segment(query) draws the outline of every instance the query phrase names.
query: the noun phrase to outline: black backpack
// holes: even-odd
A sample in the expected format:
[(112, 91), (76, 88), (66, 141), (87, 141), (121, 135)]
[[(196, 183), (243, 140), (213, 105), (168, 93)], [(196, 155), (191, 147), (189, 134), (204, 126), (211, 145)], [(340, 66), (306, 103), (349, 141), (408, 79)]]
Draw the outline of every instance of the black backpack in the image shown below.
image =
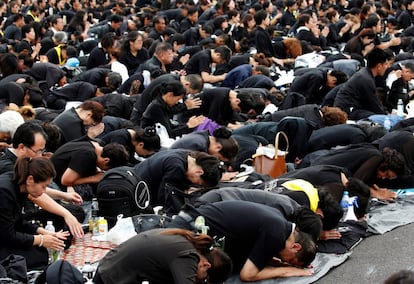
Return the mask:
[(121, 166), (107, 171), (97, 186), (96, 196), (99, 204), (99, 216), (105, 217), (108, 221), (109, 227), (112, 227), (116, 222), (116, 218), (119, 214), (123, 214), (124, 217), (134, 216), (147, 211), (150, 203), (150, 193), (147, 184), (136, 175), (133, 167), (125, 166)]

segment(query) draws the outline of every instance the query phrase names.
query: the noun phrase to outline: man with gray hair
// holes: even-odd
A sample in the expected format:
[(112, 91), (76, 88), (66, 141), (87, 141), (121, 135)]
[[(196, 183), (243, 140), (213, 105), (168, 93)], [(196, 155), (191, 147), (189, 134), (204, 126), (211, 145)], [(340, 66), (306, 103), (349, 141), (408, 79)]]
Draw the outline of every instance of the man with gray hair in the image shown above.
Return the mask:
[(19, 126), (20, 125), (24, 123), (24, 120), (21, 114), (16, 111), (10, 110), (9, 110), (2, 112), (0, 115), (0, 148), (4, 147), (8, 147), (14, 134), (16, 130)]
[(62, 31), (55, 31), (53, 35), (49, 36), (45, 36), (41, 41), (41, 49), (39, 53), (40, 55), (44, 55), (51, 49), (59, 45), (60, 44), (65, 44), (67, 41), (67, 36), (66, 32)]

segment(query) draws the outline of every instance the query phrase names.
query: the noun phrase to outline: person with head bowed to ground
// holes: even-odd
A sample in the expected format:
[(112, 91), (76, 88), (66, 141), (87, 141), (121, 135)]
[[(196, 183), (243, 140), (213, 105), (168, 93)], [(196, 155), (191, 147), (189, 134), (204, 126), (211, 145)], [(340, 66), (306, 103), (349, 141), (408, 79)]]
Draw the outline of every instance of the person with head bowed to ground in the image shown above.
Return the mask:
[(219, 159), (206, 153), (186, 150), (182, 149), (169, 149), (171, 150), (160, 151), (134, 167), (135, 172), (141, 179), (147, 183), (150, 193), (151, 198), (150, 205), (155, 206), (164, 206), (164, 209), (167, 214), (176, 214), (184, 203), (186, 199), (178, 193), (183, 193), (190, 194), (207, 188), (211, 188), (217, 185), (222, 176), (223, 170), (222, 164)]
[(205, 220), (205, 225), (209, 227), (208, 234), (219, 239), (225, 236), (225, 251), (232, 259), (234, 267), (234, 273), (239, 273), (241, 281), (256, 281), (283, 277), (312, 275), (314, 270), (304, 269), (314, 260), (316, 253), (316, 246), (311, 235), (298, 230), (295, 223), (288, 222), (278, 209), (265, 205), (247, 201), (235, 200), (231, 200), (202, 205), (197, 208), (190, 205), (184, 207), (168, 226), (174, 228), (195, 229), (195, 221), (198, 216), (203, 216)]
[(202, 283), (222, 283), (230, 275), (232, 268), (232, 262), (228, 255), (218, 248), (212, 247), (213, 239), (207, 235), (194, 233), (190, 231), (179, 229), (158, 229), (140, 233), (109, 252), (101, 261), (99, 265), (93, 282), (97, 284), (122, 283), (141, 283), (146, 280), (150, 283), (172, 283), (179, 284)]

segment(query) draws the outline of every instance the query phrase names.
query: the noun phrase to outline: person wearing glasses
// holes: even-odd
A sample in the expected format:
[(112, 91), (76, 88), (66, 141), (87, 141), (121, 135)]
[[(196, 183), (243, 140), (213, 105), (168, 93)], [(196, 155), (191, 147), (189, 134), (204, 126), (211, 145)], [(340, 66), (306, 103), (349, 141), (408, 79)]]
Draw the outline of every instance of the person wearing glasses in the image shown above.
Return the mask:
[[(48, 220), (53, 220), (56, 228), (60, 229), (65, 227), (65, 223), (73, 236), (78, 237), (83, 236), (83, 231), (79, 222), (83, 222), (85, 214), (78, 205), (83, 202), (81, 197), (77, 193), (73, 192), (69, 193), (63, 192), (47, 187), (46, 193), (36, 198), (29, 194), (28, 199), (32, 201), (43, 209), (35, 217), (42, 219), (44, 224)], [(8, 148), (5, 153), (0, 159), (0, 174), (12, 172), (15, 164), (18, 158), (31, 158), (40, 157), (46, 153), (46, 144), (47, 136), (40, 124), (30, 121), (23, 123), (17, 128), (12, 140), (12, 147)], [(26, 214), (25, 218), (29, 220), (33, 217), (29, 209), (25, 209)], [(63, 206), (53, 199), (63, 200), (69, 203)], [(33, 206), (29, 201), (25, 204), (32, 208)], [(78, 219), (70, 212), (76, 212)]]

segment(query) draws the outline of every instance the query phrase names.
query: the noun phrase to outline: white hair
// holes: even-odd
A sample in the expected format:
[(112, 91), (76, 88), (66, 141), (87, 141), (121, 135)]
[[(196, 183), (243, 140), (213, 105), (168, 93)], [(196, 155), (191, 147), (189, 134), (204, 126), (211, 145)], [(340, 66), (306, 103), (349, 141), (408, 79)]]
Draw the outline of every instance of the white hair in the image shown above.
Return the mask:
[(20, 125), (24, 123), (24, 120), (22, 115), (16, 111), (10, 110), (8, 110), (1, 113), (0, 114), (0, 132), (9, 133), (11, 137), (13, 137), (16, 130)]

